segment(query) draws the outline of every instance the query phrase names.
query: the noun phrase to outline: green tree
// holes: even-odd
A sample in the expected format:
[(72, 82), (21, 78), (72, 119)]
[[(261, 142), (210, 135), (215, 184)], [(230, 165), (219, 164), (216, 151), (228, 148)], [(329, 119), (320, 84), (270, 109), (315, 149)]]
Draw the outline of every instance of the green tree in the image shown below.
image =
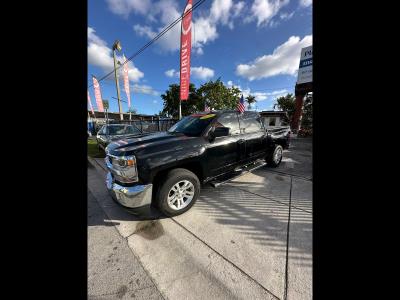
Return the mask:
[(248, 109), (251, 109), (251, 105), (257, 101), (255, 96), (249, 94), (246, 98), (246, 100), (248, 104)]
[(276, 99), (276, 103), (274, 105), (274, 109), (277, 108), (287, 113), (284, 119), (285, 123), (291, 124), (293, 116), (295, 112), (295, 96), (292, 94), (288, 93), (286, 96), (282, 96)]
[(201, 111), (204, 107), (205, 100), (208, 106), (215, 110), (230, 109), (235, 109), (237, 105), (238, 100), (240, 96), (241, 92), (238, 88), (234, 87), (226, 87), (219, 78), (215, 81), (210, 81), (204, 84), (197, 90), (197, 94), (199, 99), (203, 101)]
[(128, 114), (130, 112), (133, 114), (137, 114), (137, 109), (136, 109), (132, 107), (127, 110)]
[[(180, 84), (169, 84), (169, 89), (165, 91), (166, 92), (160, 96), (164, 101), (163, 105), (163, 109), (160, 113), (164, 116), (168, 115), (178, 119), (179, 115), (180, 88)], [(199, 109), (201, 100), (199, 98), (196, 92), (196, 89), (193, 83), (190, 83), (189, 88), (189, 96), (187, 101), (182, 101), (181, 105), (182, 113), (182, 117), (193, 113), (199, 110), (204, 110), (204, 103), (203, 105), (203, 109)]]
[(301, 127), (307, 129), (312, 129), (313, 113), (313, 99), (312, 94), (308, 94), (305, 98), (304, 100), (303, 109), (303, 113), (301, 123)]
[[(181, 103), (182, 113), (182, 117), (199, 111), (204, 111), (204, 110), (207, 101), (207, 106), (215, 110), (228, 109), (235, 109), (241, 92), (237, 87), (226, 87), (220, 79), (215, 80), (217, 81), (210, 81), (202, 85), (197, 90), (192, 82), (189, 87), (189, 96), (188, 100)], [(179, 113), (179, 100), (180, 88), (179, 84), (171, 84), (168, 89), (161, 96), (164, 102), (163, 105), (163, 110), (159, 113), (163, 116), (168, 115), (178, 119)]]

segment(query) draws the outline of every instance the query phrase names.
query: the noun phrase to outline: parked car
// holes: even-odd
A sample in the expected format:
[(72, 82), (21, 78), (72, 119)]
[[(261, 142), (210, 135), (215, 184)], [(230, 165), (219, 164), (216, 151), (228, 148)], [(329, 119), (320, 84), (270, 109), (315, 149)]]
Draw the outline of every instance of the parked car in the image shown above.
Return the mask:
[(103, 126), (98, 132), (96, 138), (98, 146), (100, 150), (104, 150), (110, 142), (125, 138), (138, 136), (142, 133), (137, 127), (133, 125), (123, 124), (108, 124)]
[(110, 143), (107, 147), (105, 161), (109, 172), (106, 179), (107, 187), (113, 199), (133, 213), (148, 213), (152, 205), (157, 206), (166, 216), (174, 216), (184, 213), (192, 207), (199, 195), (202, 183), (222, 183), (244, 170), (267, 164), (272, 167), (277, 167), (282, 159), (283, 149), (289, 146), (287, 137), (290, 133), (271, 134), (266, 131), (258, 113), (249, 111), (242, 114), (232, 110), (199, 113), (185, 117), (167, 131), (149, 134), (144, 134)]
[(149, 132), (154, 131), (152, 132), (156, 131), (154, 129), (157, 125), (150, 122), (145, 121), (141, 121), (138, 125), (137, 123), (138, 127), (143, 131), (141, 132)]

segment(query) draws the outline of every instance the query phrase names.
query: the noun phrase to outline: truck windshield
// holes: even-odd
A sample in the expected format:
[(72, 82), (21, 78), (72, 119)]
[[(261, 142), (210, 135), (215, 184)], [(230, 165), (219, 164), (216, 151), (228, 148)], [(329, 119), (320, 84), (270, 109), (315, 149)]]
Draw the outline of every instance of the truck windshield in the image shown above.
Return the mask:
[(108, 135), (116, 135), (133, 134), (137, 134), (141, 132), (136, 128), (130, 125), (122, 125), (118, 126), (108, 126)]
[(189, 136), (200, 136), (200, 135), (216, 116), (215, 114), (201, 114), (197, 115), (193, 115), (185, 117), (169, 129), (168, 132), (173, 133), (182, 133)]

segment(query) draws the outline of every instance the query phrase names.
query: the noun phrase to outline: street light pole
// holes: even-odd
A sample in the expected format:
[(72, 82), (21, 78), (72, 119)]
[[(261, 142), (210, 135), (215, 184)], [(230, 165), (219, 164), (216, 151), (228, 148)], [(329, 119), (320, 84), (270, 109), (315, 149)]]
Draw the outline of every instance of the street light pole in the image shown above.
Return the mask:
[(122, 49), (119, 41), (117, 39), (113, 45), (113, 54), (114, 68), (114, 72), (116, 85), (118, 102), (119, 109), (120, 119), (123, 120), (122, 105), (121, 106), (120, 93), (118, 80), (117, 71), (117, 67), (115, 50), (121, 51), (121, 49)]

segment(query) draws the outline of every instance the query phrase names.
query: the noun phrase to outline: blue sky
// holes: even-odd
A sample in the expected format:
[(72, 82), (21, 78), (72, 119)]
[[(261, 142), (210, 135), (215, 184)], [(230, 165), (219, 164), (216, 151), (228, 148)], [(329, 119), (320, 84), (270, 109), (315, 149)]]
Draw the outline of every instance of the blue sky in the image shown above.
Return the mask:
[[(192, 12), (192, 34), (191, 81), (197, 87), (211, 79), (216, 80), (219, 76), (225, 84), (239, 87), (245, 96), (249, 93), (256, 96), (258, 110), (270, 110), (278, 97), (289, 92), (293, 93), (297, 76), (301, 48), (312, 45), (312, 0), (250, 0), (246, 1), (228, 0), (207, 0)], [(117, 39), (121, 41), (122, 51), (119, 55), (130, 56), (182, 13), (187, 0), (88, 0), (88, 85), (92, 84), (91, 74), (99, 78), (113, 69), (112, 44)], [(131, 105), (143, 114), (154, 114), (162, 110), (163, 102), (160, 96), (171, 83), (179, 83), (179, 57), (180, 23), (128, 64), (131, 90)], [(115, 84), (113, 75), (100, 82), (102, 98), (109, 100), (111, 112), (118, 112), (116, 96)], [(96, 107), (93, 87), (88, 89), (95, 111)], [(122, 100), (127, 100), (121, 76), (120, 87)], [(123, 112), (128, 109), (127, 104), (123, 102)]]

